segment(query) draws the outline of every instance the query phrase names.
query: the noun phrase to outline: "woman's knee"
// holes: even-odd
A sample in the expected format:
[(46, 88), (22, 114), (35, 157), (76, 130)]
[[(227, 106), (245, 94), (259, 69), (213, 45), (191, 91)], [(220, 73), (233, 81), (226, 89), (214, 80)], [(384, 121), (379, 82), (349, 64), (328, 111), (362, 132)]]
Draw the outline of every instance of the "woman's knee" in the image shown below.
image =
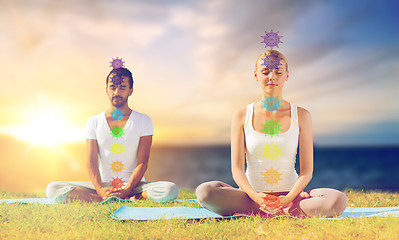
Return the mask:
[(196, 195), (199, 202), (208, 202), (212, 197), (213, 196), (216, 189), (221, 186), (221, 182), (217, 181), (209, 181), (211, 182), (206, 182), (199, 185), (196, 189)]

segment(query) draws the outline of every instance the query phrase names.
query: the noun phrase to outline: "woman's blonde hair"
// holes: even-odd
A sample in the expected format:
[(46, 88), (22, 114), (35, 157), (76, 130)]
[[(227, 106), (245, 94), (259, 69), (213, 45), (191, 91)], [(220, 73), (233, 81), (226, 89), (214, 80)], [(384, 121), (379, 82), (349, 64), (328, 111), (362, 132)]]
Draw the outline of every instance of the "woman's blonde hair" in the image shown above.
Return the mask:
[(284, 60), (284, 61), (286, 64), (286, 70), (288, 70), (288, 61), (286, 57), (280, 52), (276, 50), (266, 50), (266, 51), (260, 54), (257, 59), (255, 65), (255, 70), (257, 70), (257, 65), (260, 59), (265, 58), (267, 54), (268, 55), (275, 55), (279, 57), (277, 58)]

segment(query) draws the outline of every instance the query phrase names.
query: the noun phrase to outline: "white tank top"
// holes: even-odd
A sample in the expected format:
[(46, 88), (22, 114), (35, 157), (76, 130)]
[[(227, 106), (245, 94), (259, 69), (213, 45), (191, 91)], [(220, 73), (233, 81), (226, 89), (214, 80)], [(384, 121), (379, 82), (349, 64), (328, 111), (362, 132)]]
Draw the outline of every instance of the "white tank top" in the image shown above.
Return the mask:
[(246, 175), (252, 187), (258, 192), (283, 192), (290, 191), (297, 179), (298, 175), (295, 169), (295, 164), (298, 145), (299, 127), (298, 121), (297, 106), (290, 103), (291, 121), (290, 128), (285, 132), (273, 136), (258, 132), (253, 127), (253, 111), (254, 103), (247, 105), (246, 118), (244, 128), (246, 148), (246, 160), (247, 164)]

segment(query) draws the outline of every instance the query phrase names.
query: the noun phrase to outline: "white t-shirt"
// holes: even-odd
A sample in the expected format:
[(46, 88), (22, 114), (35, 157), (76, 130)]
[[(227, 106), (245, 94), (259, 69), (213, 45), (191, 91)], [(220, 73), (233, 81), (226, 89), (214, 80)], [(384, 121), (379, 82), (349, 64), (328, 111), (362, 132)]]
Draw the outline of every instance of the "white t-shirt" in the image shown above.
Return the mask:
[[(127, 183), (131, 176), (131, 175), (137, 164), (137, 156), (140, 137), (145, 136), (153, 135), (153, 127), (152, 120), (145, 114), (132, 110), (126, 125), (118, 131), (111, 131), (105, 116), (105, 112), (90, 117), (87, 122), (85, 130), (87, 139), (96, 139), (99, 150), (99, 169), (101, 176), (103, 182), (112, 182), (118, 181), (123, 183)], [(144, 176), (142, 180), (144, 182)]]

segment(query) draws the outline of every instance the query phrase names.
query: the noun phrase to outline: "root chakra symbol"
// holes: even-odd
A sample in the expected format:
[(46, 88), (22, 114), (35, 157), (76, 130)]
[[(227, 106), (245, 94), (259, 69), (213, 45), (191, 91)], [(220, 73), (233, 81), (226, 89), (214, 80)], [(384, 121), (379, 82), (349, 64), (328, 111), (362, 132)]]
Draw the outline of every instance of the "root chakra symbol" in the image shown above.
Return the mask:
[(112, 179), (111, 183), (113, 188), (119, 188), (123, 187), (123, 185), (124, 181), (120, 178), (116, 177), (117, 178), (112, 178)]
[(266, 183), (272, 185), (270, 186), (277, 185), (280, 180), (282, 180), (281, 177), (282, 174), (278, 171), (278, 167), (277, 169), (273, 169), (273, 167), (269, 168), (271, 169), (265, 171), (263, 181), (264, 179)]
[(266, 135), (270, 135), (272, 138), (275, 135), (279, 136), (278, 135), (279, 132), (282, 131), (280, 127), (282, 125), (278, 123), (279, 120), (274, 121), (271, 117), (271, 120), (269, 121), (265, 120), (265, 124), (263, 124), (261, 125), (265, 128), (261, 131), (265, 132)]

